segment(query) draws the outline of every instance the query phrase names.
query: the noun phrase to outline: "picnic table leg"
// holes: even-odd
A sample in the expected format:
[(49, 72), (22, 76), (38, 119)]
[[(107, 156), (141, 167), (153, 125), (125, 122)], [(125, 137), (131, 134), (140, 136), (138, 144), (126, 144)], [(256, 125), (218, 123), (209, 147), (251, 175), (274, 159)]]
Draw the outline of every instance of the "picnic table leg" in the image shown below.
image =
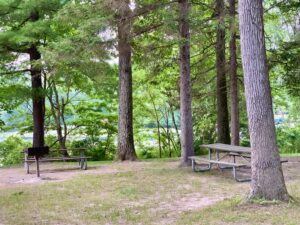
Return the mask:
[(237, 181), (236, 172), (236, 167), (234, 166), (233, 165), (232, 170), (234, 179)]
[[(212, 150), (210, 147), (209, 152), (209, 160), (213, 159), (212, 158)], [(213, 164), (209, 163), (208, 168), (209, 171), (211, 169), (211, 165)]]
[(87, 159), (84, 159), (83, 164), (84, 162), (83, 169), (86, 170), (87, 170)]
[(80, 159), (80, 168), (83, 170), (87, 170), (87, 159)]
[(39, 160), (38, 156), (35, 156), (36, 163), (37, 171), (36, 170), (37, 177), (40, 177), (39, 164)]
[(192, 161), (192, 169), (195, 173), (195, 163), (193, 158)]
[(234, 179), (238, 182), (247, 182), (251, 181), (251, 178), (249, 178), (241, 179), (237, 177), (237, 170), (235, 166), (233, 166), (232, 170), (233, 168), (233, 175)]
[[(216, 160), (218, 161), (222, 160), (220, 158), (220, 154), (219, 150), (215, 150), (216, 152)], [(227, 169), (229, 167), (223, 167), (218, 164), (217, 166), (219, 170), (220, 168), (221, 172), (223, 169)]]
[(29, 174), (29, 163), (27, 162), (28, 160), (28, 154), (25, 153), (25, 155), (24, 166), (27, 174)]
[(83, 157), (85, 157), (84, 152), (84, 151), (82, 148), (80, 151), (80, 158), (81, 156), (80, 161), (80, 168), (84, 170), (87, 170), (87, 159)]

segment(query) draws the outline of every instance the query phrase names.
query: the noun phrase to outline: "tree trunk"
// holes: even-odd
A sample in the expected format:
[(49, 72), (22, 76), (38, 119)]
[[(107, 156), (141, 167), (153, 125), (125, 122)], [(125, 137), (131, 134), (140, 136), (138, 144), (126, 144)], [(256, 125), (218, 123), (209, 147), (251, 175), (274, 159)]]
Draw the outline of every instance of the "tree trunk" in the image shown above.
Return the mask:
[(158, 115), (158, 111), (155, 104), (154, 99), (151, 93), (149, 92), (148, 91), (150, 98), (150, 102), (151, 100), (154, 109), (154, 113), (156, 121), (157, 127), (158, 145), (159, 143), (159, 158), (162, 158), (162, 152), (161, 139), (160, 124), (160, 120)]
[[(58, 93), (55, 82), (53, 82), (52, 85), (51, 89), (51, 93), (49, 97), (48, 98), (50, 103), (52, 115), (55, 121), (56, 127), (57, 137), (57, 141), (58, 139), (60, 149), (66, 149), (67, 130), (67, 126), (64, 119), (65, 115), (64, 114), (64, 109), (66, 105), (65, 104), (62, 97), (62, 102), (60, 102)], [(68, 150), (66, 150), (62, 152), (65, 157), (68, 157), (69, 155), (67, 151)], [(63, 135), (63, 130), (61, 124), (61, 122), (63, 122), (64, 128), (64, 133)], [(53, 100), (53, 96), (55, 99), (55, 101)]]
[(41, 56), (35, 45), (32, 45), (28, 52), (30, 57), (31, 67), (31, 75), (32, 93), (33, 91), (32, 100), (33, 124), (33, 141), (32, 146), (35, 147), (40, 147), (44, 146), (44, 117), (45, 103), (43, 93), (41, 70), (38, 66), (34, 65), (36, 60), (40, 60)]
[(165, 109), (166, 115), (166, 133), (168, 146), (169, 152), (169, 156), (171, 159), (172, 155), (171, 140), (170, 130), (169, 125), (170, 127), (169, 122), (169, 112), (167, 108)]
[(194, 155), (193, 140), (192, 108), (191, 82), (190, 73), (190, 47), (189, 40), (190, 42), (189, 25), (188, 16), (189, 8), (189, 4), (188, 0), (179, 0), (180, 14), (179, 27), (181, 40), (180, 47), (180, 102), (181, 124), (181, 166), (187, 166), (191, 165), (191, 161), (187, 158)]
[(162, 151), (161, 140), (160, 127), (160, 123), (158, 119), (156, 120), (157, 124), (157, 133), (158, 137), (159, 151), (159, 158), (162, 158)]
[(132, 19), (130, 18), (131, 12), (128, 1), (121, 1), (119, 10), (120, 18), (118, 18), (118, 41), (119, 63), (119, 108), (118, 131), (118, 146), (117, 159), (122, 161), (125, 160), (129, 160), (133, 161), (137, 158), (134, 145), (133, 130), (133, 112), (132, 89), (132, 79), (131, 56), (130, 33), (131, 29), (131, 25)]
[(229, 1), (229, 5), (230, 27), (230, 42), (229, 46), (230, 50), (230, 72), (231, 100), (231, 144), (234, 145), (239, 145), (239, 132), (240, 128), (239, 123), (239, 109), (238, 88), (237, 67), (236, 41), (236, 24), (235, 20), (236, 14), (236, 0), (227, 0)]
[(180, 136), (176, 122), (175, 113), (173, 110), (173, 106), (171, 104), (170, 107), (172, 118), (172, 122), (176, 132), (177, 138), (178, 139), (177, 144), (179, 143), (179, 149), (181, 145), (180, 139)]
[(263, 11), (262, 0), (241, 0), (239, 4), (239, 18), (240, 24), (241, 46), (242, 60), (245, 83), (245, 89), (249, 127), (251, 147), (252, 147), (252, 158), (251, 162), (252, 172), (252, 177), (249, 198), (264, 198), (270, 200), (288, 200), (289, 198), (286, 188), (281, 166), (279, 153), (276, 143), (276, 137), (270, 85), (268, 73), (264, 35), (263, 18)]
[[(32, 97), (32, 103), (33, 125), (33, 140), (32, 147), (40, 147), (44, 146), (44, 125), (45, 103), (45, 98), (43, 92), (42, 78), (41, 69), (39, 65), (35, 65), (36, 61), (41, 59), (41, 55), (37, 48), (35, 44), (32, 44), (30, 48), (28, 49), (28, 53), (30, 57), (31, 71)], [(30, 17), (30, 21), (34, 22), (39, 20), (39, 13), (36, 11), (32, 11)]]
[(225, 13), (224, 0), (216, 0), (216, 9), (215, 9), (217, 17), (218, 23), (217, 29), (216, 52), (216, 60), (217, 82), (217, 126), (218, 142), (227, 144), (231, 144), (230, 143), (229, 122), (228, 117), (227, 90), (226, 83), (225, 56), (225, 25), (224, 21)]

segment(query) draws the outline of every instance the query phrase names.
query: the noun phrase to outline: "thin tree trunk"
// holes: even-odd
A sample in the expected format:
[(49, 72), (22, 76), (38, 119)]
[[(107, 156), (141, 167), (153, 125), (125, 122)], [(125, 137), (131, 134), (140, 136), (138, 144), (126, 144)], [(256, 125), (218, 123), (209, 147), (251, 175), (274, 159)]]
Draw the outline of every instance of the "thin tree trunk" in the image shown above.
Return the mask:
[(239, 132), (240, 128), (239, 123), (239, 109), (238, 88), (237, 66), (236, 41), (236, 24), (235, 20), (236, 14), (236, 0), (227, 0), (229, 1), (229, 5), (230, 27), (230, 47), (229, 45), (230, 51), (230, 75), (231, 97), (231, 144), (234, 145), (239, 145)]
[(276, 137), (272, 101), (268, 71), (264, 36), (263, 17), (263, 11), (262, 0), (241, 0), (239, 3), (239, 17), (240, 25), (241, 45), (242, 61), (244, 73), (246, 98), (248, 118), (251, 145), (252, 149), (252, 157), (251, 161), (252, 173), (251, 187), (249, 197), (252, 198), (263, 198), (271, 200), (287, 200), (289, 199), (282, 171), (278, 149), (276, 142)]
[(132, 22), (130, 17), (131, 13), (129, 6), (129, 1), (120, 1), (119, 13), (118, 32), (118, 41), (119, 63), (119, 108), (118, 131), (118, 146), (117, 159), (122, 161), (125, 160), (129, 160), (133, 161), (137, 159), (134, 145), (133, 130), (133, 112), (132, 89), (132, 78), (131, 55), (130, 34), (131, 30)]
[[(56, 102), (56, 110), (57, 122), (56, 120), (58, 138), (60, 147), (60, 149), (66, 149), (67, 128), (64, 118), (65, 117), (64, 112), (65, 106), (63, 98), (61, 98), (61, 102), (60, 103), (59, 96), (55, 83), (54, 82), (53, 86)], [(69, 155), (67, 151), (68, 150), (65, 150), (62, 152), (64, 156), (68, 157)], [(64, 134), (62, 133), (62, 129), (61, 122), (63, 123), (64, 127)]]
[(148, 92), (150, 97), (150, 99), (152, 103), (154, 109), (155, 119), (156, 117), (157, 129), (158, 140), (159, 148), (159, 158), (162, 158), (162, 151), (161, 140), (160, 127), (160, 123), (158, 113), (157, 113), (158, 111), (156, 107), (155, 103), (153, 99), (153, 97), (150, 92)]
[(164, 127), (163, 129), (165, 133), (167, 138), (167, 143), (169, 152), (169, 156), (171, 159), (172, 155), (172, 151), (170, 139), (171, 139), (170, 135), (169, 122), (169, 112), (167, 108), (165, 108), (164, 113), (165, 120), (166, 124), (166, 130)]
[(189, 40), (190, 42), (189, 25), (188, 16), (189, 8), (189, 4), (188, 0), (179, 0), (180, 14), (179, 27), (180, 35), (182, 43), (180, 43), (180, 101), (181, 123), (181, 166), (187, 166), (191, 165), (191, 161), (188, 157), (194, 155), (193, 140), (192, 107), (191, 81), (190, 74), (190, 47)]
[(225, 24), (224, 20), (225, 14), (224, 0), (216, 0), (216, 9), (215, 9), (217, 17), (218, 23), (217, 29), (216, 52), (216, 59), (217, 81), (217, 122), (218, 142), (228, 144), (230, 144), (230, 139), (229, 124), (228, 115), (227, 92), (226, 81), (225, 58)]
[(172, 118), (172, 122), (175, 129), (179, 144), (181, 147), (180, 136), (176, 122), (175, 115), (175, 113), (174, 113), (172, 105), (170, 105), (170, 107)]
[[(57, 141), (58, 139), (60, 149), (66, 149), (66, 142), (67, 134), (68, 134), (65, 126), (64, 127), (64, 133), (63, 135), (63, 130), (61, 125), (61, 121), (63, 121), (64, 125), (65, 125), (64, 120), (64, 106), (63, 102), (61, 103), (60, 103), (58, 94), (55, 83), (53, 82), (51, 89), (50, 95), (48, 96), (49, 104), (50, 102), (51, 112), (55, 122), (57, 137)], [(67, 157), (69, 155), (67, 151), (63, 151), (63, 155)], [(55, 102), (53, 99), (53, 96), (55, 98)], [(54, 96), (53, 95), (54, 92)]]
[(159, 158), (162, 158), (162, 153), (161, 138), (160, 128), (160, 124), (159, 120), (156, 120), (157, 124), (157, 133), (158, 137), (159, 151)]

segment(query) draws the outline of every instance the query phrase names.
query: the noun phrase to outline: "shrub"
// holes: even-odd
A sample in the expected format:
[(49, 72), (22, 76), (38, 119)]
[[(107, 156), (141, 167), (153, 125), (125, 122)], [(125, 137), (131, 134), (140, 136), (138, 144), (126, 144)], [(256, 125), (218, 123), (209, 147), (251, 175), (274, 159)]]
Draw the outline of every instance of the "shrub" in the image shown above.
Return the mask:
[(277, 128), (277, 142), (281, 153), (300, 153), (300, 125), (294, 127), (282, 126)]
[[(114, 138), (110, 137), (112, 138), (107, 139), (107, 138), (102, 140), (96, 139), (98, 140), (90, 139), (86, 139), (78, 141), (73, 141), (71, 144), (71, 148), (87, 148), (85, 155), (91, 157), (91, 160), (111, 160), (114, 158), (115, 154), (115, 150), (116, 148), (114, 144)], [(74, 154), (76, 154), (75, 151)]]
[(5, 141), (1, 142), (0, 143), (0, 165), (10, 165), (17, 164), (22, 162), (22, 156), (21, 151), (29, 145), (31, 145), (20, 137), (13, 136), (9, 136)]

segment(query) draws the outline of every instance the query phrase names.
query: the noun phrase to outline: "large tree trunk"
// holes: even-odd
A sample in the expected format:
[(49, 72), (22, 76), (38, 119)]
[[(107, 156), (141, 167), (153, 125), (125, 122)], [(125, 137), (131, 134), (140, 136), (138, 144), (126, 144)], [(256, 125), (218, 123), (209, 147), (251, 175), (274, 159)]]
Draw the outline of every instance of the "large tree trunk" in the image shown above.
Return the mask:
[(181, 166), (186, 166), (191, 165), (191, 161), (187, 158), (194, 155), (193, 140), (192, 108), (191, 110), (192, 102), (191, 88), (190, 67), (190, 46), (189, 42), (190, 40), (189, 27), (188, 16), (189, 8), (189, 4), (188, 0), (179, 0), (180, 14), (179, 27), (181, 40), (180, 47), (180, 102), (181, 124)]
[(120, 18), (118, 24), (118, 41), (119, 63), (119, 107), (118, 130), (118, 146), (117, 159), (122, 161), (125, 160), (130, 160), (134, 161), (137, 158), (134, 145), (133, 130), (133, 112), (132, 89), (132, 79), (131, 56), (132, 52), (131, 51), (130, 38), (131, 26), (132, 18), (130, 18), (131, 12), (129, 5), (129, 1), (120, 1), (119, 14)]
[(32, 91), (33, 93), (32, 98), (32, 102), (33, 124), (33, 147), (39, 147), (44, 146), (44, 112), (45, 108), (42, 83), (41, 70), (38, 66), (34, 65), (35, 61), (40, 59), (42, 57), (41, 56), (35, 45), (32, 45), (29, 51), (31, 66), (31, 74)]
[(270, 85), (268, 73), (264, 35), (263, 18), (263, 11), (262, 0), (241, 0), (239, 4), (239, 15), (240, 25), (241, 45), (242, 61), (244, 73), (246, 98), (250, 138), (252, 150), (252, 158), (251, 162), (252, 170), (252, 176), (250, 192), (249, 198), (263, 198), (271, 200), (288, 200), (289, 198), (286, 188), (282, 171), (278, 149), (276, 143), (276, 137)]
[(230, 47), (229, 45), (230, 51), (230, 70), (231, 102), (231, 144), (234, 145), (239, 145), (239, 132), (240, 128), (239, 123), (239, 109), (238, 88), (237, 66), (236, 41), (236, 24), (235, 20), (236, 14), (236, 0), (227, 0), (229, 1), (229, 5), (230, 27)]
[[(41, 70), (40, 66), (36, 66), (36, 61), (41, 59), (41, 55), (37, 48), (35, 44), (32, 44), (30, 48), (28, 49), (28, 53), (30, 57), (31, 69), (31, 75), (32, 93), (33, 91), (32, 98), (32, 103), (33, 125), (33, 140), (32, 147), (40, 147), (44, 146), (44, 125), (45, 103), (45, 99), (43, 91), (42, 79)], [(39, 12), (33, 11), (30, 16), (30, 21), (34, 22), (35, 21), (39, 20)]]
[(225, 56), (225, 25), (224, 21), (225, 13), (224, 0), (216, 0), (216, 7), (215, 9), (217, 17), (218, 22), (217, 29), (216, 52), (216, 59), (217, 81), (217, 130), (218, 142), (227, 144), (231, 144), (230, 143), (229, 122), (228, 117), (227, 90), (226, 83)]

